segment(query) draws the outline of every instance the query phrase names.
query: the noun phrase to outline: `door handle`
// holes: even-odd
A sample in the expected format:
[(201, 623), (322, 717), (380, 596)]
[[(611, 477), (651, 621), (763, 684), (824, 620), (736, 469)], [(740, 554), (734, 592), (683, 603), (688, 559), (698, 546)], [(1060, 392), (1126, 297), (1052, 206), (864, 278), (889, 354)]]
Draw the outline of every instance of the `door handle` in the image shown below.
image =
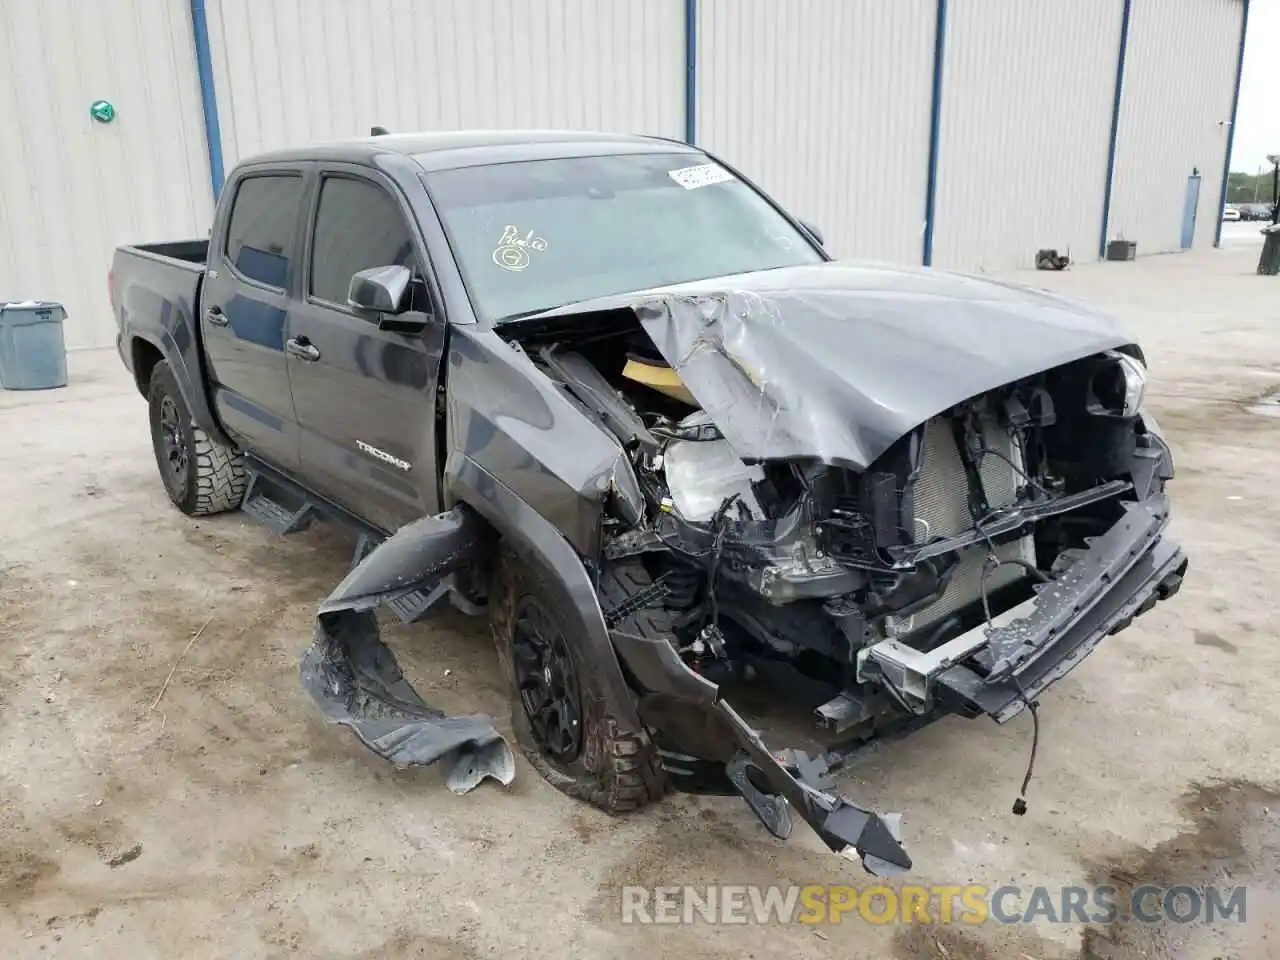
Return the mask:
[(206, 311), (205, 316), (206, 321), (212, 325), (224, 327), (229, 324), (229, 318), (219, 307), (211, 307)]
[(290, 354), (308, 362), (314, 362), (320, 358), (320, 351), (304, 337), (290, 338), (286, 343), (286, 348)]

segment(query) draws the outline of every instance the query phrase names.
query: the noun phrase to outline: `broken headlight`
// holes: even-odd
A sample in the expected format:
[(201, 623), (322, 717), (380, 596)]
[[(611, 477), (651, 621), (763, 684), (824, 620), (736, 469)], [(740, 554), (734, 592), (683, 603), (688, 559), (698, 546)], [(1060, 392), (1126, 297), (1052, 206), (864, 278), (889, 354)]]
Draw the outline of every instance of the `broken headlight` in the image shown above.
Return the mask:
[(1106, 360), (1096, 371), (1090, 381), (1086, 408), (1089, 413), (1100, 416), (1131, 418), (1137, 415), (1141, 408), (1147, 381), (1147, 371), (1145, 365), (1133, 356), (1116, 351), (1109, 351), (1105, 354)]

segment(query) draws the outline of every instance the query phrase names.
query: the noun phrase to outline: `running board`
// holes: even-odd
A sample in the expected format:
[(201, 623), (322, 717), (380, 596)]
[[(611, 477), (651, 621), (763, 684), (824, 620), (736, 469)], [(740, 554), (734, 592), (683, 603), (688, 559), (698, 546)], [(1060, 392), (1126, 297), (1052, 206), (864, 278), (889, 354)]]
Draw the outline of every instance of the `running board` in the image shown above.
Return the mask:
[(387, 606), (403, 624), (411, 624), (423, 618), (428, 611), (434, 606), (436, 600), (440, 598), (440, 591), (436, 590), (429, 592), (420, 589), (416, 589), (385, 602)]
[(243, 512), (275, 534), (282, 536), (302, 531), (310, 526), (313, 519), (313, 511), (310, 503), (305, 503), (296, 510), (291, 511), (273, 499), (253, 482), (255, 478), (251, 478), (241, 508)]
[[(386, 539), (386, 534), (365, 523), (341, 507), (308, 490), (289, 477), (252, 456), (246, 456), (246, 469), (248, 481), (241, 507), (243, 513), (277, 535), (286, 536), (307, 530), (317, 519), (336, 524), (353, 532), (357, 538), (351, 564), (352, 570), (376, 547)], [(407, 613), (416, 603), (406, 595), (404, 605)]]

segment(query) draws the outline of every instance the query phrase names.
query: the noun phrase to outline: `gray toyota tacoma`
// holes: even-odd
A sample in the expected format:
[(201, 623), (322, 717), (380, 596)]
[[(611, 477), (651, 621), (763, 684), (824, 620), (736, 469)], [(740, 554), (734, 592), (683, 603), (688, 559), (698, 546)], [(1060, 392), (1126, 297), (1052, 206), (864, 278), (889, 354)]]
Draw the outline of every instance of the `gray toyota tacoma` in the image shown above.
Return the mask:
[(444, 602), (488, 620), (512, 697), (511, 729), (530, 763), (558, 789), (614, 813), (635, 809), (672, 789), (742, 796), (774, 835), (788, 836), (794, 811), (831, 847), (879, 873), (909, 868), (897, 815), (881, 815), (840, 796), (833, 777), (863, 752), (949, 714), (1008, 722), (1100, 644), (1179, 588), (1188, 562), (1167, 534), (1171, 451), (1144, 405), (1144, 353), (1103, 313), (1043, 292), (940, 270), (832, 262), (815, 227), (794, 218), (729, 165), (692, 146), (655, 138), (572, 132), (397, 134), (269, 154), (239, 163), (224, 187), (209, 240), (120, 247), (110, 277), (121, 355), (148, 403), (156, 459), (169, 499), (190, 516), (239, 508), (282, 534), (321, 518), (351, 527), (357, 542), (351, 572), (321, 605), (301, 680), (324, 714), (398, 766), (446, 761), (448, 784), (461, 793), (487, 776), (510, 782), (514, 758), (489, 717), (444, 715), (419, 698), (379, 635), (376, 607), (415, 622)]

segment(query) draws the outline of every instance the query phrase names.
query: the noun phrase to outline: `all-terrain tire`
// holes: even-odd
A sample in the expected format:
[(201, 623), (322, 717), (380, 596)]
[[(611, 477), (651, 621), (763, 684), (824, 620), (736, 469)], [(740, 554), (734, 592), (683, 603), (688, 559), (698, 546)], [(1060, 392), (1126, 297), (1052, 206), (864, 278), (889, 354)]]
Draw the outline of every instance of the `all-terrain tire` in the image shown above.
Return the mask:
[[(168, 362), (159, 362), (153, 370), (148, 387), (149, 420), (156, 462), (170, 500), (188, 516), (206, 516), (237, 509), (241, 505), (247, 481), (243, 458), (234, 450), (216, 441), (194, 423)], [(178, 447), (185, 451), (183, 470), (177, 467), (178, 456), (171, 452)]]
[[(599, 668), (570, 631), (573, 619), (565, 614), (558, 593), (547, 584), (544, 574), (525, 562), (504, 546), (495, 565), (491, 626), (497, 653), (512, 692), (511, 722), (521, 751), (541, 776), (560, 792), (612, 814), (631, 812), (664, 795), (665, 782), (651, 742), (645, 733), (625, 733), (617, 718), (619, 704), (613, 703)], [(518, 608), (528, 597), (541, 604), (567, 640), (582, 705), (581, 749), (571, 760), (558, 759), (539, 746), (520, 694), (514, 670), (513, 646)], [(631, 559), (610, 565), (601, 575), (601, 606), (608, 610), (652, 582), (642, 565)], [(622, 628), (656, 637), (671, 635), (670, 615), (657, 605), (637, 612), (624, 623)]]

